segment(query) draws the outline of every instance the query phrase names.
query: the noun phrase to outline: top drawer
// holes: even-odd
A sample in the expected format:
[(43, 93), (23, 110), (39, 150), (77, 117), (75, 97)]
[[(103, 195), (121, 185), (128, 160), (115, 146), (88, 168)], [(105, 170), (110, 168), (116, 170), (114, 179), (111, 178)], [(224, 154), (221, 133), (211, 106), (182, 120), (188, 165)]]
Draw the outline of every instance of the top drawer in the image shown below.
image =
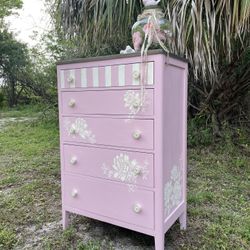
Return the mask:
[[(101, 88), (131, 86), (136, 86), (140, 85), (140, 76), (142, 63), (135, 63), (133, 64), (125, 64), (96, 67), (89, 67), (73, 69), (63, 69), (59, 71), (59, 79), (58, 84), (60, 89), (89, 88), (96, 88), (103, 87)], [(154, 85), (154, 62), (147, 62), (145, 69), (146, 85)]]

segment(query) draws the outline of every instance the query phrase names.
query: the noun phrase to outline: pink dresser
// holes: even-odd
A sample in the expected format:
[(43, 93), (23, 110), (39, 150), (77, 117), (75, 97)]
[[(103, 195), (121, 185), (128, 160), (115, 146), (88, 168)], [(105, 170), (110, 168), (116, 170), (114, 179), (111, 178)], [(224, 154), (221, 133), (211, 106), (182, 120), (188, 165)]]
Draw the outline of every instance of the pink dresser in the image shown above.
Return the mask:
[(123, 227), (155, 237), (155, 250), (164, 250), (164, 236), (168, 229), (179, 219), (181, 228), (186, 229), (186, 183), (187, 151), (186, 146), (187, 94), (187, 62), (174, 56), (167, 56), (162, 50), (151, 50), (147, 59), (145, 91), (146, 102), (143, 108), (138, 111), (138, 97), (141, 93), (140, 80), (141, 59), (139, 54), (119, 55), (66, 61), (58, 64), (58, 77), (60, 128), (63, 227), (67, 227), (69, 213), (75, 213)]

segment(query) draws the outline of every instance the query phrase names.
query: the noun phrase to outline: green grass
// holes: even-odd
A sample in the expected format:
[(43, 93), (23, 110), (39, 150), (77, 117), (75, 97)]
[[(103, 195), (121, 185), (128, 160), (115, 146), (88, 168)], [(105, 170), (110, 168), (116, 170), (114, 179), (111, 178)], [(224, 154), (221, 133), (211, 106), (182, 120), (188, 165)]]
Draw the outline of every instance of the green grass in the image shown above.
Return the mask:
[[(22, 248), (29, 245), (29, 249), (67, 249), (89, 250), (112, 249), (119, 244), (124, 245), (124, 249), (131, 245), (138, 246), (142, 249), (152, 249), (154, 243), (152, 237), (147, 236), (124, 229), (78, 216), (72, 216), (71, 226), (64, 233), (60, 225), (61, 215), (61, 207), (58, 128), (57, 123), (48, 119), (42, 121), (37, 120), (15, 123), (10, 123), (0, 134), (0, 249), (8, 250), (17, 247)], [(194, 142), (189, 150), (188, 191), (188, 230), (184, 232), (179, 230), (179, 226), (177, 222), (166, 235), (166, 243), (174, 249), (250, 249), (250, 208), (249, 204), (250, 190), (250, 156), (249, 145), (243, 132), (238, 130), (238, 137), (232, 141), (229, 137), (225, 137), (224, 141), (209, 146), (207, 131), (204, 145), (200, 146)], [(21, 116), (36, 117), (37, 109), (30, 108), (21, 110), (7, 111), (1, 117)], [(194, 141), (196, 136), (189, 135)]]
[(33, 105), (24, 105), (18, 106), (14, 108), (7, 108), (9, 107), (0, 108), (0, 118), (11, 117), (16, 117), (14, 118), (23, 117), (36, 117), (39, 112), (40, 114), (43, 109), (43, 106), (40, 104), (35, 104)]

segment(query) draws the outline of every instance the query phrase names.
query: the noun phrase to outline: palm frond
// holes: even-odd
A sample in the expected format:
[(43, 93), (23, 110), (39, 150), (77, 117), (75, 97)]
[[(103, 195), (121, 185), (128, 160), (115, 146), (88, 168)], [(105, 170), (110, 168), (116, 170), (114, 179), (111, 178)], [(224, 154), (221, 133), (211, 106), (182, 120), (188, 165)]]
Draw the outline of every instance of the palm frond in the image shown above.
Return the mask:
[[(240, 41), (239, 51), (245, 47), (250, 46), (250, 42), (247, 39), (250, 27), (250, 0), (165, 0), (160, 2), (165, 11), (166, 17), (171, 21), (174, 36), (174, 40), (171, 44), (171, 51), (187, 58), (188, 58), (193, 67), (193, 74), (196, 79), (200, 78), (210, 82), (212, 84), (218, 80), (219, 67), (221, 62), (226, 62), (230, 63), (233, 58), (232, 55), (235, 51), (234, 42)], [(64, 32), (66, 38), (75, 40), (84, 55), (91, 55), (115, 52), (116, 53), (126, 45), (131, 43), (131, 28), (142, 8), (142, 2), (137, 0), (57, 0), (60, 17), (60, 27)]]

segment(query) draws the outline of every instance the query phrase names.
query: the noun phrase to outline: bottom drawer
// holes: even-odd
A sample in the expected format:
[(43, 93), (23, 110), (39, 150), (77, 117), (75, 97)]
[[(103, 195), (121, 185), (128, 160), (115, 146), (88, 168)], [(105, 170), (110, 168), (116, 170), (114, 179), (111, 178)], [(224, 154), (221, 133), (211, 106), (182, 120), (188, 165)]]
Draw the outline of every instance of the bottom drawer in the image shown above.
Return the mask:
[(62, 175), (63, 205), (77, 209), (87, 211), (108, 217), (139, 226), (152, 229), (154, 228), (154, 195), (153, 191), (149, 191), (137, 189), (133, 192), (129, 192), (126, 185), (109, 181), (98, 180), (90, 177), (82, 177), (71, 175)]

